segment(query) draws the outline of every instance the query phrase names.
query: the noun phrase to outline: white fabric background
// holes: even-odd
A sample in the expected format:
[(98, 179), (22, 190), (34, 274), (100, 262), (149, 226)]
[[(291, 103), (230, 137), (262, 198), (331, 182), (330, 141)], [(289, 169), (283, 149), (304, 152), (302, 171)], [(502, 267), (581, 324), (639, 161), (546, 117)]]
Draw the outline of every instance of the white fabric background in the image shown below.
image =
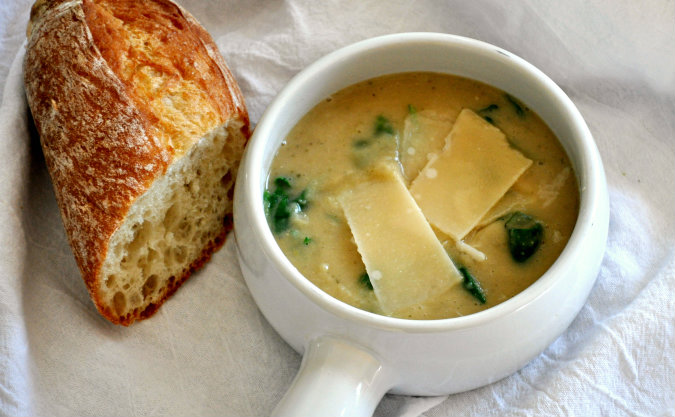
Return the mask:
[[(625, 416), (675, 416), (675, 4), (674, 0), (524, 1), (344, 1), (182, 0), (212, 34), (244, 91), (253, 123), (288, 79), (313, 60), (343, 45), (380, 34), (410, 31), (433, 31), (464, 35), (496, 44), (532, 62), (559, 84), (579, 107), (595, 137), (606, 167), (611, 199), (611, 218), (608, 248), (598, 280), (585, 307), (566, 332), (523, 370), (490, 386), (448, 397), (424, 398), (386, 396), (376, 411), (376, 416), (602, 415)], [(114, 327), (99, 316), (90, 301), (66, 240), (36, 135), (25, 101), (21, 79), (22, 47), (30, 0), (0, 0), (0, 138), (3, 156), (0, 167), (0, 415), (268, 415), (298, 369), (301, 358), (282, 341), (259, 314), (242, 279), (235, 256), (233, 239), (151, 319), (128, 328)]]

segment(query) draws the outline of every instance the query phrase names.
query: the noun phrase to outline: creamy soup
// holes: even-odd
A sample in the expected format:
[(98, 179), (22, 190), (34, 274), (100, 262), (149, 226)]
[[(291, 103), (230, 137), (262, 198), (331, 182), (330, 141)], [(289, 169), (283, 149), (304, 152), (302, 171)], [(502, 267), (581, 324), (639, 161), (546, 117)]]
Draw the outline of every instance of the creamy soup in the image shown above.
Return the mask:
[(341, 90), (318, 104), (294, 127), (278, 151), (271, 168), (264, 202), (270, 226), (283, 252), (303, 275), (329, 295), (363, 310), (396, 317), (415, 319), (438, 319), (466, 315), (494, 306), (516, 295), (537, 280), (557, 258), (570, 237), (578, 212), (578, 186), (568, 158), (550, 129), (534, 112), (505, 92), (472, 80), (437, 73), (402, 73), (368, 80)]

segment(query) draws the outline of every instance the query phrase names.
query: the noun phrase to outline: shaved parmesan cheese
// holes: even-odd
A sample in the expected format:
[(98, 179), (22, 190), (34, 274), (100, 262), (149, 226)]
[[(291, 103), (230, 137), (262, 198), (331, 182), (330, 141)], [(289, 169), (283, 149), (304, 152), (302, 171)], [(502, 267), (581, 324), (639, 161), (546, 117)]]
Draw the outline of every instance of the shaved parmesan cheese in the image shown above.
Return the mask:
[(445, 149), (438, 157), (428, 163), (413, 182), (410, 191), (426, 217), (432, 224), (455, 240), (460, 241), (472, 230), (495, 203), (499, 201), (532, 162), (518, 151), (510, 147), (503, 132), (483, 119), (471, 110), (465, 109), (459, 115), (454, 125)]
[(431, 297), (442, 293), (460, 282), (462, 278), (408, 191), (401, 176), (393, 166), (376, 170), (369, 179), (342, 193), (339, 198), (359, 251), (382, 309), (387, 314), (391, 314), (401, 309), (424, 301)]
[(468, 244), (463, 241), (456, 241), (456, 248), (461, 252), (471, 257), (476, 261), (481, 262), (485, 261), (487, 258), (485, 254), (472, 246)]
[(400, 153), (399, 158), (405, 176), (409, 181), (415, 178), (423, 167), (429, 162), (429, 156), (440, 153), (445, 145), (445, 141), (452, 127), (452, 118), (438, 113), (434, 111), (425, 110), (409, 114), (406, 118), (404, 124), (404, 132), (401, 141), (401, 149), (405, 151)]

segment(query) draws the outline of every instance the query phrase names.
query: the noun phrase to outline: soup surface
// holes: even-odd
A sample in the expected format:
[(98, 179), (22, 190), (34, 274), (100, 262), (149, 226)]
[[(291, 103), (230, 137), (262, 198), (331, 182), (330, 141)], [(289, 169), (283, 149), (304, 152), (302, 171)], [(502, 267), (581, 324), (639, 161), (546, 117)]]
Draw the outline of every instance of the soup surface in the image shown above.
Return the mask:
[(536, 114), (505, 92), (469, 79), (434, 73), (402, 73), (371, 79), (341, 90), (318, 104), (293, 129), (280, 147), (271, 167), (265, 199), (268, 221), (283, 252), (302, 274), (328, 294), (358, 308), (380, 314), (411, 319), (440, 319), (470, 314), (494, 306), (523, 291), (547, 270), (563, 249), (573, 229), (578, 212), (578, 185), (566, 154), (551, 131)]

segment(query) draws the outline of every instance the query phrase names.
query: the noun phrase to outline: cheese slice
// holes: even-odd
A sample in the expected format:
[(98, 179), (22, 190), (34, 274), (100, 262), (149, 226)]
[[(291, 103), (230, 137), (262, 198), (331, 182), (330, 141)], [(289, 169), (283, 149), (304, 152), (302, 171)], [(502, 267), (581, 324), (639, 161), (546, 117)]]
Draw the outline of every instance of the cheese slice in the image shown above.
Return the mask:
[(399, 159), (405, 175), (409, 182), (415, 178), (428, 162), (432, 156), (437, 155), (442, 151), (445, 145), (445, 140), (451, 130), (453, 123), (452, 119), (448, 116), (429, 110), (418, 111), (407, 116), (404, 123), (404, 130), (400, 145), (399, 154)]
[(488, 211), (508, 190), (532, 162), (518, 151), (510, 147), (503, 132), (470, 110), (464, 108), (458, 117), (450, 134), (447, 146), (437, 158), (429, 162), (411, 184), (410, 191), (428, 220), (439, 229), (458, 241), (468, 234)]
[(367, 180), (344, 192), (338, 198), (343, 209), (381, 308), (385, 314), (391, 314), (401, 309), (426, 300), (432, 296), (440, 294), (460, 282), (462, 278), (407, 189), (397, 168), (391, 166), (374, 171)]

